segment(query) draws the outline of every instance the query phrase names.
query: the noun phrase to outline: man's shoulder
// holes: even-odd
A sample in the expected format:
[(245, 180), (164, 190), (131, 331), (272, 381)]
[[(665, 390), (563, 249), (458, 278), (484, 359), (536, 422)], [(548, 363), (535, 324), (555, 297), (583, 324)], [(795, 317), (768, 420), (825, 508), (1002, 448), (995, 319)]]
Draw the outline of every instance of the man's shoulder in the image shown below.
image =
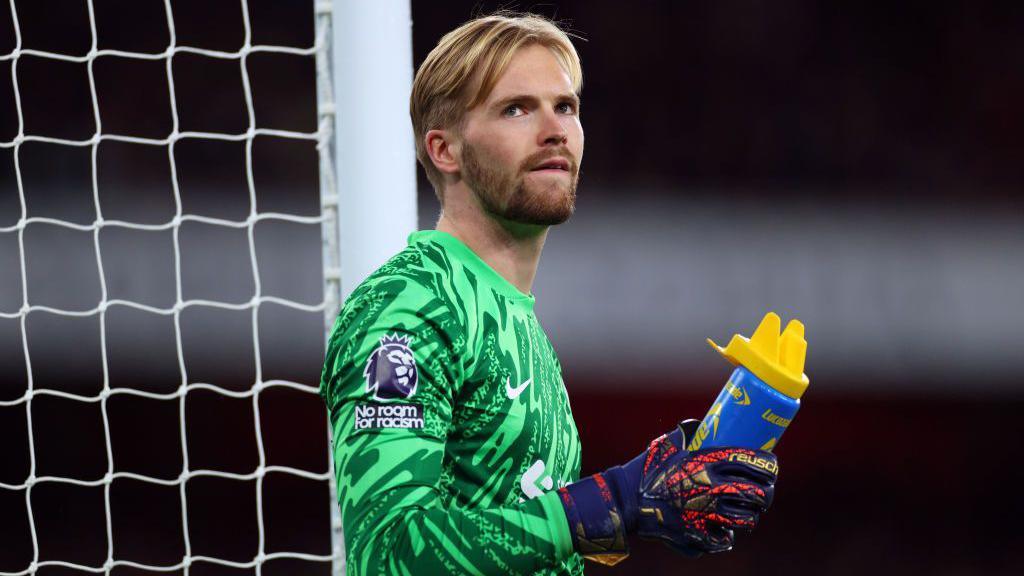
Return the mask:
[(447, 257), (439, 248), (428, 243), (417, 243), (411, 244), (390, 258), (381, 266), (369, 275), (352, 293), (346, 302), (346, 306), (368, 299), (379, 299), (400, 300), (411, 307), (418, 307), (433, 301), (446, 301), (445, 293), (442, 287), (452, 267), (445, 264)]
[(423, 250), (416, 244), (411, 244), (390, 258), (356, 287), (346, 299), (334, 323), (329, 340), (329, 348), (345, 348), (362, 341), (367, 334), (382, 330), (386, 332), (398, 329), (419, 329), (427, 325), (434, 330), (445, 332), (451, 338), (461, 331), (462, 324), (443, 288), (444, 276), (424, 257)]

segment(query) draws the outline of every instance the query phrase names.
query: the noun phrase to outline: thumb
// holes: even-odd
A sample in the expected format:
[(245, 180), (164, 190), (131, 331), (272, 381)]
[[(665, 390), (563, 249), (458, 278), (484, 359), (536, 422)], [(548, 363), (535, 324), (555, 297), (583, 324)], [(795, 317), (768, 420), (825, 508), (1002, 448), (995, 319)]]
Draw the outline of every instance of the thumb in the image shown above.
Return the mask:
[(682, 447), (685, 448), (696, 435), (699, 426), (701, 421), (696, 419), (685, 419), (679, 423), (678, 428), (681, 432), (683, 437)]

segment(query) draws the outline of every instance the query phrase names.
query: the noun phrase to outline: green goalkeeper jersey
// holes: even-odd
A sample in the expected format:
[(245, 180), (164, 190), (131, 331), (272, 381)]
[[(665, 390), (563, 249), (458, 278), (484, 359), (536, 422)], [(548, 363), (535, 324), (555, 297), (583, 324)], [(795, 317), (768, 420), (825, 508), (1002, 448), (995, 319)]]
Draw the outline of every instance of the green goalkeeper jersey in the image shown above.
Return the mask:
[(349, 574), (582, 574), (582, 558), (573, 551), (569, 527), (555, 489), (579, 479), (581, 447), (555, 352), (533, 312), (534, 296), (521, 293), (455, 237), (439, 231), (421, 231), (409, 236), (409, 246), (371, 275), (348, 298), (330, 334), (321, 384), (333, 431), (335, 463)]

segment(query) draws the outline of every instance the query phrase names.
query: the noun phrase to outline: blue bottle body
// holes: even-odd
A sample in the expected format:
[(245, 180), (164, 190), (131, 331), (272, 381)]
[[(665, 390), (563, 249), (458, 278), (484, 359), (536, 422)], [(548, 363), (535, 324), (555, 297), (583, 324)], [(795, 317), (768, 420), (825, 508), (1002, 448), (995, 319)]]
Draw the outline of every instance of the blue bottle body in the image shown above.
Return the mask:
[(713, 447), (741, 447), (772, 450), (779, 440), (800, 407), (800, 401), (785, 395), (771, 387), (743, 366), (739, 366), (735, 370), (701, 423), (695, 438), (687, 445), (690, 450)]

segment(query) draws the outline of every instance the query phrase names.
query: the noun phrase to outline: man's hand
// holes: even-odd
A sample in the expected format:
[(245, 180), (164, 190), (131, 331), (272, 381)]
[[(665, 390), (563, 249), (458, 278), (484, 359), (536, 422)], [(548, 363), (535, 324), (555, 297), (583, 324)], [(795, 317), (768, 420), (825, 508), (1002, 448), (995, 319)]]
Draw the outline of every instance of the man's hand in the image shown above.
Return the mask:
[[(658, 539), (685, 553), (726, 551), (733, 546), (733, 529), (751, 530), (756, 526), (760, 513), (766, 511), (772, 500), (778, 469), (776, 457), (771, 453), (743, 448), (712, 448), (690, 452), (685, 452), (682, 435), (669, 434), (661, 437), (652, 442), (646, 453), (638, 497), (634, 504), (638, 507), (636, 533), (643, 537)], [(628, 510), (634, 503), (625, 498), (624, 504)], [(613, 474), (618, 480), (623, 475)]]
[(776, 457), (768, 452), (743, 448), (712, 448), (691, 452), (685, 451), (686, 440), (695, 430), (697, 421), (688, 420), (671, 432), (654, 440), (646, 451), (623, 466), (618, 466), (560, 489), (560, 496), (568, 518), (576, 550), (588, 558), (605, 564), (615, 564), (628, 556), (627, 533), (660, 540), (677, 550), (689, 555), (728, 550), (733, 546), (733, 530), (738, 529), (749, 530), (756, 526), (760, 514), (768, 508), (772, 500), (778, 469)]

